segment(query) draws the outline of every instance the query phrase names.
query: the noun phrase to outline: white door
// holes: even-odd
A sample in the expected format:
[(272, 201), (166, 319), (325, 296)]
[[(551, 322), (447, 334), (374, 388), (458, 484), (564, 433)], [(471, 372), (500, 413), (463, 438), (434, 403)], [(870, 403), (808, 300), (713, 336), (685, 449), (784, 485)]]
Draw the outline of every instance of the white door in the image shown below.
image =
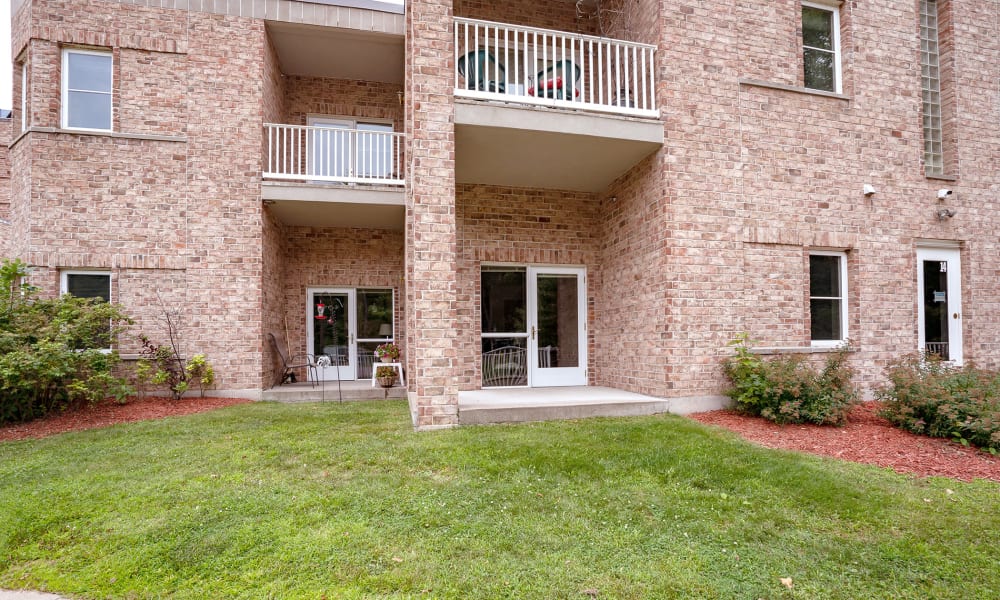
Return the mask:
[(354, 151), (351, 132), (355, 124), (349, 120), (319, 117), (310, 117), (306, 120), (308, 125), (322, 128), (307, 131), (307, 142), (306, 146), (308, 150), (307, 174), (316, 177), (326, 177), (345, 178), (353, 176), (352, 167)]
[(355, 290), (351, 289), (323, 288), (309, 288), (307, 292), (306, 319), (307, 343), (307, 352), (318, 358), (324, 355), (330, 358), (330, 366), (318, 368), (318, 377), (322, 380), (354, 380), (356, 376), (357, 350), (356, 339), (356, 325), (354, 321), (356, 297)]
[(917, 248), (918, 317), (919, 347), (922, 352), (937, 355), (956, 364), (961, 364), (963, 360), (962, 329), (961, 274), (960, 253), (957, 248)]
[(587, 385), (587, 350), (585, 268), (545, 267), (528, 267), (528, 383), (535, 387)]

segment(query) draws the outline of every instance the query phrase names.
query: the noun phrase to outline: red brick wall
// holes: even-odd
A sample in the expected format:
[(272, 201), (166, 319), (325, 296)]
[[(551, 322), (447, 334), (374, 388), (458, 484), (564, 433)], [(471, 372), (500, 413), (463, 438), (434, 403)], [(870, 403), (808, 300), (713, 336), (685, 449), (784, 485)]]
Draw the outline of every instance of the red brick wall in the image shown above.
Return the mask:
[(307, 124), (307, 116), (314, 115), (337, 116), (384, 121), (390, 121), (396, 131), (403, 131), (403, 109), (399, 94), (404, 90), (400, 85), (370, 81), (363, 81), (293, 76), (288, 76), (286, 80), (284, 123), (303, 125)]
[(498, 2), (491, 0), (454, 0), (454, 16), (504, 23), (577, 33), (597, 34), (596, 21), (589, 19), (577, 19), (576, 15), (575, 0), (558, 0), (546, 2), (540, 2), (532, 0), (516, 0), (509, 2)]
[(602, 286), (597, 290), (596, 321), (593, 328), (596, 347), (595, 364), (599, 384), (666, 397), (669, 378), (666, 343), (670, 335), (668, 294), (675, 275), (666, 266), (668, 253), (664, 191), (661, 175), (664, 153), (656, 153), (643, 161), (611, 186), (601, 205), (599, 224), (599, 270)]

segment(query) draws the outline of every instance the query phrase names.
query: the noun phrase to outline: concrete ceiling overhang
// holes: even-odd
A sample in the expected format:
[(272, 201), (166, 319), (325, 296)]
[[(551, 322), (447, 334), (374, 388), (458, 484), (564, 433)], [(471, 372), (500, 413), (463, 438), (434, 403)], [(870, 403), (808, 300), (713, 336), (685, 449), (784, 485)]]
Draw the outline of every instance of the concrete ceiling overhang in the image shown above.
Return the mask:
[(273, 215), (285, 225), (302, 227), (325, 228), (337, 227), (342, 228), (383, 229), (399, 231), (403, 230), (405, 219), (405, 194), (402, 188), (380, 189), (369, 189), (361, 186), (313, 184), (300, 184), (265, 182), (262, 186), (262, 199), (268, 204)]
[(268, 21), (266, 26), (277, 53), (282, 74), (373, 81), (402, 85), (404, 81), (404, 39), (402, 35), (335, 27), (324, 27), (275, 21)]
[(635, 119), (580, 112), (572, 112), (471, 102), (460, 102), (455, 105), (456, 182), (570, 190), (596, 193), (601, 191), (647, 156), (663, 146), (664, 124), (657, 119)]

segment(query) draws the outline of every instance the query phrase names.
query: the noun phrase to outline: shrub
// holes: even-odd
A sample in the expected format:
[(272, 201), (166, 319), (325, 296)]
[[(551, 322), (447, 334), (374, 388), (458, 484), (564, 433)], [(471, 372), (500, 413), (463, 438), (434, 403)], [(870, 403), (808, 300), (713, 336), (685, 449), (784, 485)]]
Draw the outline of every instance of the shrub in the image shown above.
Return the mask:
[(198, 385), (200, 392), (200, 396), (204, 397), (206, 389), (210, 388), (214, 383), (214, 370), (211, 364), (207, 359), (206, 354), (196, 354), (189, 359), (185, 366), (185, 371), (189, 382), (194, 381)]
[(887, 371), (889, 384), (876, 391), (877, 398), (883, 402), (882, 415), (896, 426), (914, 433), (935, 437), (951, 438), (965, 445), (973, 444), (995, 454), (1000, 451), (1000, 373), (977, 368), (971, 364), (960, 367), (951, 366), (934, 357), (908, 355), (890, 364)]
[(24, 421), (74, 405), (97, 401), (109, 396), (121, 399), (132, 392), (125, 381), (111, 374), (119, 359), (117, 353), (99, 350), (94, 347), (108, 345), (130, 322), (119, 307), (108, 303), (64, 295), (58, 298), (47, 299), (37, 298), (37, 290), (21, 283), (28, 272), (25, 263), (5, 260), (0, 265), (0, 422)]
[(829, 425), (844, 425), (849, 410), (860, 400), (857, 388), (852, 384), (853, 370), (847, 363), (847, 349), (842, 349), (828, 355), (824, 368), (819, 372), (800, 355), (780, 356), (765, 360), (752, 352), (752, 343), (746, 333), (729, 343), (735, 347), (736, 355), (725, 360), (723, 365), (724, 373), (734, 385), (725, 393), (735, 401), (736, 410), (742, 413), (763, 417), (777, 423), (809, 423)]

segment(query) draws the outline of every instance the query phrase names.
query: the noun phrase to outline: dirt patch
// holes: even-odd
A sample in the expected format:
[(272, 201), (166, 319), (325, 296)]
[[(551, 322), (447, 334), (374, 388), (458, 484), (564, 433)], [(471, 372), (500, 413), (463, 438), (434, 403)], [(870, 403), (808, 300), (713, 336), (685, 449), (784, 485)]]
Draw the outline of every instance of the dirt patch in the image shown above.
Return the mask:
[(965, 481), (981, 478), (1000, 482), (1000, 458), (947, 440), (920, 436), (897, 429), (876, 413), (882, 407), (876, 402), (868, 402), (854, 408), (849, 415), (847, 425), (841, 428), (810, 425), (778, 425), (762, 418), (745, 416), (724, 410), (693, 414), (689, 416), (702, 423), (719, 426), (737, 433), (748, 440), (769, 448), (793, 450), (888, 468), (900, 473), (908, 473), (920, 476), (943, 476)]
[(192, 414), (248, 402), (249, 400), (237, 398), (200, 397), (194, 396), (175, 401), (169, 398), (153, 397), (130, 401), (122, 406), (110, 400), (77, 410), (55, 414), (26, 423), (0, 426), (0, 441), (8, 441), (32, 438), (40, 438), (60, 433), (103, 427), (121, 423)]

